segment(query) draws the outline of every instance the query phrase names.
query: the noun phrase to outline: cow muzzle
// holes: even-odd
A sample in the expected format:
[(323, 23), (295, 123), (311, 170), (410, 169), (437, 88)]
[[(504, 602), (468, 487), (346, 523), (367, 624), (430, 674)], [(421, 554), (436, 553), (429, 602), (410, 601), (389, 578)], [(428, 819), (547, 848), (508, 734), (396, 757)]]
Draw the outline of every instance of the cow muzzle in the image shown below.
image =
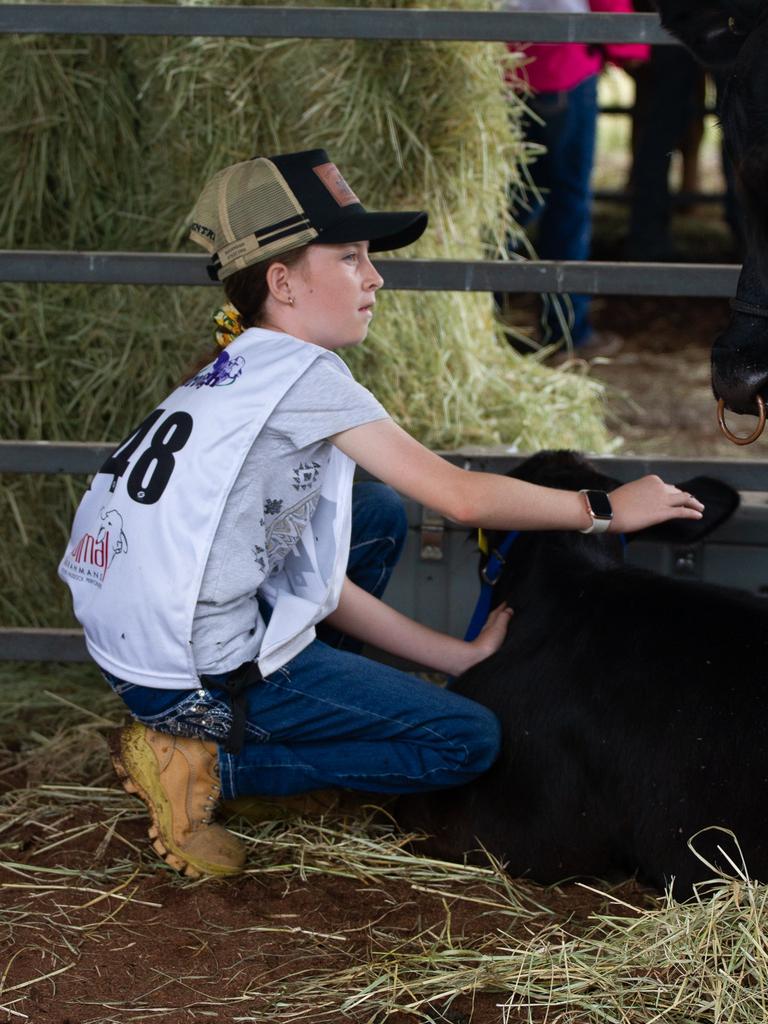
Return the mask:
[(735, 311), (728, 326), (716, 340), (712, 349), (712, 388), (722, 414), (727, 409), (738, 414), (753, 415), (764, 421), (765, 415), (763, 401), (768, 398), (768, 318)]

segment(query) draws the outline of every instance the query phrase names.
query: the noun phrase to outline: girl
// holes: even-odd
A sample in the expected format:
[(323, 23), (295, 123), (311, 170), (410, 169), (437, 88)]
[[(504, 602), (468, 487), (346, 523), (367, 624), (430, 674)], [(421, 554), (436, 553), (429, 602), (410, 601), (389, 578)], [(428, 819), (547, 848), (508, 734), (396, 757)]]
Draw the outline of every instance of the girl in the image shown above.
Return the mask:
[[(357, 654), (363, 642), (453, 676), (499, 649), (511, 612), (499, 607), (475, 641), (467, 643), (419, 625), (379, 601), (402, 545), (405, 521), (394, 487), (458, 523), (496, 529), (637, 529), (674, 517), (700, 517), (699, 502), (652, 476), (616, 489), (607, 508), (591, 508), (585, 496), (456, 468), (425, 448), (393, 423), (371, 393), (356, 383), (335, 350), (364, 341), (382, 281), (368, 254), (405, 246), (423, 234), (426, 213), (368, 213), (322, 149), (239, 162), (214, 176), (195, 207), (191, 237), (211, 253), (211, 274), (222, 281), (232, 308), (221, 320), (220, 353), (153, 411), (107, 460), (80, 504), (60, 573), (69, 586), (91, 655), (136, 719), (116, 735), (112, 759), (126, 789), (139, 795), (150, 811), (153, 846), (168, 863), (192, 876), (237, 874), (244, 864), (241, 842), (211, 819), (216, 800), (248, 794), (288, 795), (333, 786), (385, 794), (459, 785), (489, 768), (498, 750), (499, 726), (488, 710), (447, 691)], [(383, 482), (351, 488), (355, 462)]]

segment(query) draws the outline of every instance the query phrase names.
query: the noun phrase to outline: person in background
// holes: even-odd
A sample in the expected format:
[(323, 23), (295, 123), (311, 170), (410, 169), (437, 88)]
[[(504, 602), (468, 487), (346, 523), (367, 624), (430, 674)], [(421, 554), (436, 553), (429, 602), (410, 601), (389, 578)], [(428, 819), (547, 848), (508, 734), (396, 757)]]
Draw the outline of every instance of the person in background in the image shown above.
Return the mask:
[[(628, 260), (646, 262), (666, 261), (677, 258), (671, 238), (672, 202), (669, 185), (670, 162), (673, 151), (684, 149), (692, 124), (698, 123), (703, 134), (704, 95), (702, 67), (684, 47), (670, 45), (656, 45), (651, 48), (650, 62), (638, 71), (634, 123), (633, 163), (630, 184), (632, 195), (629, 230), (624, 254)], [(735, 199), (732, 165), (724, 151), (722, 161), (725, 184), (725, 216), (732, 233), (739, 259), (743, 244), (743, 231)], [(650, 0), (635, 0), (639, 10), (650, 12), (656, 10)], [(682, 192), (695, 191), (694, 182), (684, 174)], [(718, 107), (724, 84), (716, 75)]]
[[(526, 104), (535, 116), (527, 121), (526, 138), (546, 148), (530, 168), (534, 190), (512, 198), (512, 215), (523, 228), (538, 219), (537, 254), (541, 259), (584, 260), (589, 257), (591, 238), (591, 182), (597, 122), (597, 80), (606, 62), (635, 67), (649, 58), (649, 46), (642, 44), (610, 44), (599, 46), (577, 43), (525, 44), (530, 62), (513, 74), (509, 83), (518, 89), (526, 80), (534, 92)], [(541, 341), (546, 344), (563, 344), (568, 337), (579, 357), (616, 354), (623, 341), (617, 334), (594, 331), (589, 318), (590, 296), (574, 293), (567, 302), (558, 296), (543, 296)], [(631, 13), (631, 0), (505, 0), (506, 11), (578, 13), (600, 12)], [(508, 43), (508, 50), (519, 50), (521, 43)]]

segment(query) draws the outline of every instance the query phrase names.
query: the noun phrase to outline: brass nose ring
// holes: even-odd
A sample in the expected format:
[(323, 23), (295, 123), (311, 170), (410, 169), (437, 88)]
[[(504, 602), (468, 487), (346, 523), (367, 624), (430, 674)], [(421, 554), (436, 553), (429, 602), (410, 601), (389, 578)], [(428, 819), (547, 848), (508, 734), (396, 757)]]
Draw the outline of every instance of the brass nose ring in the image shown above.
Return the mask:
[(757, 440), (761, 435), (766, 425), (766, 411), (765, 402), (759, 394), (755, 396), (758, 406), (758, 422), (753, 432), (747, 436), (740, 437), (732, 433), (725, 422), (725, 402), (721, 397), (717, 403), (717, 418), (720, 429), (727, 439), (733, 443), (741, 446), (750, 444)]

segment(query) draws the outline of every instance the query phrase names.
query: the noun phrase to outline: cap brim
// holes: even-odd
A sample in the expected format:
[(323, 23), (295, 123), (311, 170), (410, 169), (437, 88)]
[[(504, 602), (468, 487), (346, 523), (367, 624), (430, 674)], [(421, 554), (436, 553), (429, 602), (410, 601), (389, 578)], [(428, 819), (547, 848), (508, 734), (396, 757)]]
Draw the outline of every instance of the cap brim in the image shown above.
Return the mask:
[(363, 241), (369, 241), (369, 251), (374, 252), (395, 250), (413, 243), (423, 234), (428, 222), (428, 214), (422, 211), (418, 212), (386, 213), (370, 212), (353, 213), (318, 234), (317, 242), (330, 244)]

